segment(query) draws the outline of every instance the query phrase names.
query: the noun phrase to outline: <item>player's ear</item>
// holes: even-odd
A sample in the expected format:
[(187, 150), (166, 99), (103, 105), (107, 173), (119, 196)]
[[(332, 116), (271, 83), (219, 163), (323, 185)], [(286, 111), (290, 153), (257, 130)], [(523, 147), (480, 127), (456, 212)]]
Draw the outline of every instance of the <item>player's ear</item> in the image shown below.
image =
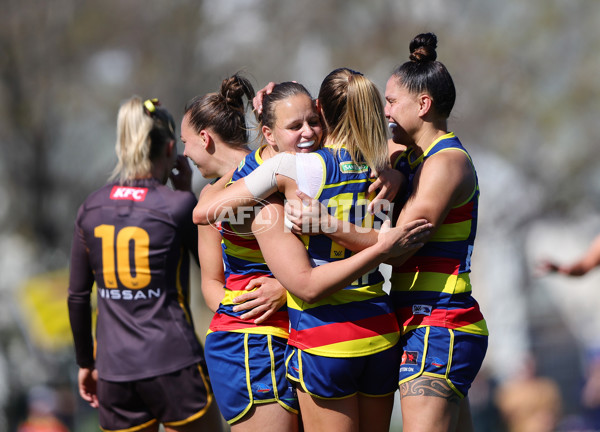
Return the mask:
[(177, 152), (176, 147), (175, 143), (176, 144), (175, 140), (171, 140), (167, 143), (166, 150), (166, 156), (169, 158), (171, 158), (175, 152), (175, 155)]
[(264, 137), (269, 145), (274, 146), (276, 145), (275, 138), (273, 132), (273, 131), (270, 127), (266, 126), (262, 126), (261, 130), (263, 134)]
[(205, 150), (209, 151), (208, 150), (210, 146), (214, 145), (214, 141), (210, 134), (206, 129), (202, 129), (199, 135), (201, 140), (201, 144)]

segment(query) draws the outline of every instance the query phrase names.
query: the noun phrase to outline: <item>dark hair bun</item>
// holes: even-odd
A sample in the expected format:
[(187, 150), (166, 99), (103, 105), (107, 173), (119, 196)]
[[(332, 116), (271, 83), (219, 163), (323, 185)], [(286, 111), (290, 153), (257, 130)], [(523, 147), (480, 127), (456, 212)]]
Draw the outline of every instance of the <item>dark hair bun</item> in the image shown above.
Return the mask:
[(435, 61), (437, 57), (436, 49), (437, 47), (437, 38), (435, 34), (431, 33), (424, 33), (416, 36), (409, 45), (410, 53), (409, 59), (414, 62), (421, 63), (419, 62)]
[(220, 95), (226, 103), (227, 105), (243, 111), (244, 105), (243, 97), (245, 96), (249, 99), (254, 98), (254, 91), (252, 86), (248, 80), (238, 74), (232, 76), (223, 80), (220, 89)]

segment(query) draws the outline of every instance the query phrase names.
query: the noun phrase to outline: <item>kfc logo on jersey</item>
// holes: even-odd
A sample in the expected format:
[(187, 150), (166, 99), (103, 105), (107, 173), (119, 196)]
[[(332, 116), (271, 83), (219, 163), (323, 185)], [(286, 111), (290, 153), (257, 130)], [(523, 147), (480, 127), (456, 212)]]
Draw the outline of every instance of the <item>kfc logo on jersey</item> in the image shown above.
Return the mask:
[(110, 195), (110, 199), (115, 200), (125, 200), (140, 201), (144, 201), (148, 190), (147, 188), (130, 187), (122, 186), (114, 186), (111, 191)]

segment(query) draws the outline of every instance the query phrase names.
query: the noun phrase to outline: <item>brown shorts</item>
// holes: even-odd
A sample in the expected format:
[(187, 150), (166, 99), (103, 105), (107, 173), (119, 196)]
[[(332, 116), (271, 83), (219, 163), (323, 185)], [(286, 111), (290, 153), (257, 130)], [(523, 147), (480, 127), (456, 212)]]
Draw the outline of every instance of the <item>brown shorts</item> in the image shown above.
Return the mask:
[(212, 402), (213, 398), (206, 369), (198, 365), (192, 365), (175, 372), (155, 377), (135, 381), (123, 382), (115, 382), (99, 379), (97, 385), (97, 392), (99, 403), (99, 421), (101, 429), (105, 431), (125, 431), (137, 429), (158, 422), (168, 426), (180, 426), (194, 421), (203, 416)]

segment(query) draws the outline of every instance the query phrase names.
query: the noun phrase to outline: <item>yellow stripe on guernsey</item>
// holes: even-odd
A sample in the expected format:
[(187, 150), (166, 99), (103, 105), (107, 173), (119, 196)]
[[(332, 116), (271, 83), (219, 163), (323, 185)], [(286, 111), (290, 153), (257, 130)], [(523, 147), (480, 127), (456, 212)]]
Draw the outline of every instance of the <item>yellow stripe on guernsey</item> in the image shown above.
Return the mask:
[(395, 285), (403, 287), (402, 291), (415, 292), (421, 291), (428, 292), (434, 291), (449, 294), (459, 294), (471, 292), (471, 286), (470, 279), (468, 274), (449, 275), (445, 273), (428, 272), (426, 273), (392, 273), (390, 279), (390, 283)]
[[(487, 335), (489, 332), (486, 321), (485, 320), (481, 320), (475, 323), (455, 328), (452, 330), (479, 335)], [(415, 325), (411, 325), (407, 326), (403, 326), (402, 330), (403, 334), (405, 334), (410, 331), (421, 327), (425, 327), (427, 326)]]
[(471, 230), (471, 226), (472, 222), (470, 219), (466, 221), (441, 225), (435, 233), (431, 238), (430, 241), (458, 241), (466, 239)]
[(326, 305), (340, 305), (347, 304), (350, 302), (359, 302), (371, 299), (375, 296), (381, 296), (383, 283), (369, 286), (363, 286), (358, 288), (346, 289), (341, 290), (335, 294), (317, 302), (310, 304), (306, 303), (288, 292), (288, 308), (292, 308), (298, 310), (308, 310)]
[[(227, 331), (234, 333), (254, 334), (271, 335), (285, 339), (289, 338), (288, 337), (288, 333), (284, 331), (277, 327), (271, 326), (258, 326), (248, 329), (232, 329)], [(215, 331), (208, 329), (206, 334), (207, 335)]]
[[(242, 246), (239, 246), (226, 239), (223, 239), (222, 242), (227, 248), (227, 254), (234, 257), (244, 259), (244, 260), (256, 263), (264, 263), (264, 258), (260, 250), (260, 249), (253, 250)], [(244, 236), (238, 234), (238, 236), (244, 238)]]
[(392, 347), (400, 340), (397, 332), (387, 334), (374, 336), (367, 339), (360, 339), (324, 345), (317, 348), (312, 348), (304, 349), (303, 351), (313, 355), (318, 355), (327, 356), (329, 352), (345, 353), (347, 357), (359, 357), (376, 353), (381, 351), (381, 347)]

